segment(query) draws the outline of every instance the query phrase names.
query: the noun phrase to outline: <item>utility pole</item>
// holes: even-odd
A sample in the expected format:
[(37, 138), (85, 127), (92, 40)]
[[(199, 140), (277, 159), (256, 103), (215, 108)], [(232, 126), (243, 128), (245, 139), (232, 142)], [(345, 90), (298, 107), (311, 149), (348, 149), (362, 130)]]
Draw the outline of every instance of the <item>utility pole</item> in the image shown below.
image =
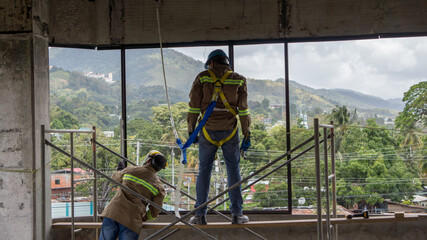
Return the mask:
[(136, 155), (137, 159), (137, 164), (139, 167), (139, 154), (140, 142), (138, 138), (137, 145), (137, 151), (136, 149), (137, 153), (136, 151), (137, 157)]

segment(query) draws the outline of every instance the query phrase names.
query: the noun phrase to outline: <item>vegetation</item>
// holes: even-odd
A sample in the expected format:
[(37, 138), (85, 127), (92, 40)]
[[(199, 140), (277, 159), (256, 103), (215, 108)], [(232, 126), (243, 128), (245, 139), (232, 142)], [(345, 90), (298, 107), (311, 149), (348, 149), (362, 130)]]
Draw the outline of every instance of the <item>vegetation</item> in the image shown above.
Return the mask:
[[(339, 204), (351, 208), (357, 204), (361, 204), (371, 207), (379, 207), (383, 199), (390, 199), (397, 202), (410, 201), (415, 192), (420, 190), (422, 185), (426, 183), (427, 171), (427, 136), (423, 130), (426, 126), (426, 82), (421, 82), (406, 92), (403, 100), (406, 104), (405, 108), (396, 119), (396, 130), (384, 124), (383, 117), (358, 110), (354, 107), (344, 106), (309, 92), (315, 91), (296, 85), (291, 86), (296, 94), (291, 98), (291, 147), (295, 147), (314, 134), (310, 126), (313, 118), (319, 118), (322, 123), (327, 123), (332, 120), (336, 126), (335, 130), (336, 150), (337, 191)], [(99, 79), (89, 78), (78, 72), (70, 72), (55, 67), (51, 68), (51, 128), (86, 128), (96, 125), (98, 140), (114, 150), (120, 153), (120, 140), (119, 119), (121, 114), (120, 95), (120, 85), (116, 83), (109, 84)], [(131, 84), (127, 86), (128, 94), (128, 157), (135, 162), (141, 162), (146, 153), (152, 149), (158, 149), (174, 162), (168, 166), (179, 165), (178, 157), (180, 153), (175, 147), (175, 137), (170, 126), (169, 111), (165, 104), (164, 89), (160, 86), (140, 86)], [(248, 154), (248, 159), (241, 159), (241, 175), (246, 176), (286, 152), (286, 127), (282, 124), (274, 124), (283, 118), (284, 106), (270, 107), (282, 97), (283, 82), (249, 80), (250, 92), (249, 104), (253, 121), (252, 126), (252, 146)], [(265, 178), (265, 182), (256, 185), (251, 192), (245, 192), (245, 196), (252, 195), (252, 199), (245, 206), (257, 208), (286, 207), (288, 199), (287, 184), (287, 169), (283, 168)], [(315, 205), (314, 159), (312, 150), (292, 163), (292, 197), (294, 206), (303, 205)], [(173, 104), (171, 110), (179, 136), (183, 141), (188, 137), (186, 127), (187, 97), (182, 90), (169, 88)], [(76, 137), (75, 155), (89, 163), (91, 159), (90, 136), (81, 134)], [(97, 148), (98, 168), (108, 172), (114, 171), (119, 159), (103, 149)], [(198, 162), (198, 151), (197, 147), (189, 149), (186, 172), (197, 172)], [(52, 150), (52, 170), (60, 169), (69, 167), (69, 159)], [(212, 178), (214, 182), (223, 184), (226, 177), (224, 161), (219, 153), (219, 167), (221, 171)], [(111, 197), (113, 186), (101, 181), (99, 191), (105, 200)], [(69, 135), (54, 136), (52, 141), (69, 151)], [(172, 171), (170, 167), (160, 174), (165, 179), (172, 183)], [(79, 184), (79, 191), (89, 194), (90, 183)], [(103, 135), (104, 130), (114, 131), (114, 138), (108, 138)], [(305, 128), (303, 114), (308, 118), (309, 128)], [(189, 189), (194, 196), (195, 183), (193, 180)], [(392, 116), (392, 111), (383, 110), (384, 116)], [(302, 196), (306, 199), (304, 204), (297, 203)], [(267, 125), (264, 119), (269, 119), (273, 122)], [(214, 183), (210, 193), (215, 194)]]

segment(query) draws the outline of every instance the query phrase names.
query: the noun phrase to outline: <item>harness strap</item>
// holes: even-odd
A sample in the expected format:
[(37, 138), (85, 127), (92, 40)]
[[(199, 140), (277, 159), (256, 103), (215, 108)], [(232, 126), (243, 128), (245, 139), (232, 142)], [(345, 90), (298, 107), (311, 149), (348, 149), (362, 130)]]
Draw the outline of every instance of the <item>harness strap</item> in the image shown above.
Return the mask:
[[(231, 113), (232, 113), (237, 119), (238, 115), (230, 105), (225, 96), (223, 92), (222, 87), (224, 83), (227, 78), (233, 71), (228, 71), (218, 80), (214, 73), (210, 70), (208, 70), (209, 73), (214, 83), (214, 92), (212, 97), (212, 101), (217, 101), (218, 97), (219, 96), (227, 110)], [(212, 139), (204, 126), (203, 126), (202, 130), (206, 140), (219, 147), (221, 146), (232, 138), (236, 134), (237, 130), (237, 124), (236, 126), (232, 132), (229, 136), (219, 141), (216, 141)]]
[(207, 140), (213, 144), (219, 147), (221, 146), (228, 141), (235, 135), (237, 131), (237, 127), (235, 128), (234, 129), (232, 133), (227, 137), (219, 141), (212, 140), (210, 136), (205, 127), (204, 126), (202, 130), (206, 139)]

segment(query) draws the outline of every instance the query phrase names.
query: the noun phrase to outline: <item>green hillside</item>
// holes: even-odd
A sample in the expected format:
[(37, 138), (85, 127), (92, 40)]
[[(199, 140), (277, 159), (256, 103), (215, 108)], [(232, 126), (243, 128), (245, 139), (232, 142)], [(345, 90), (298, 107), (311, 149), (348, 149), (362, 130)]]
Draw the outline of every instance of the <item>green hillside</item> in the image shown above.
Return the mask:
[[(59, 48), (50, 48), (50, 64), (59, 68), (66, 69), (61, 71), (52, 71), (51, 75), (52, 83), (52, 92), (58, 95), (57, 91), (75, 91), (83, 88), (87, 90), (91, 99), (107, 106), (120, 106), (120, 52), (116, 50), (103, 51)], [(365, 113), (371, 116), (377, 113), (386, 116), (395, 116), (403, 107), (402, 101), (387, 100), (344, 89), (315, 89), (305, 86), (294, 81), (290, 81), (290, 98), (292, 112), (311, 111), (315, 109), (328, 112), (336, 105), (345, 105), (352, 109), (357, 109), (359, 113)], [(158, 49), (126, 50), (126, 71), (127, 81), (128, 103), (133, 104), (142, 101), (154, 101), (158, 103), (165, 103), (165, 98), (160, 53)], [(187, 102), (189, 89), (197, 73), (203, 69), (203, 63), (171, 49), (165, 49), (164, 53), (167, 79), (171, 102)], [(248, 79), (249, 101), (261, 103), (266, 98), (270, 104), (284, 104), (284, 89), (283, 78), (275, 81), (265, 80)], [(115, 83), (110, 85), (101, 80), (84, 77), (83, 72), (91, 72), (105, 74), (112, 72)]]
[[(120, 51), (116, 50), (108, 50), (101, 51), (82, 49), (56, 48), (50, 48), (49, 55), (50, 66), (55, 66), (70, 71), (75, 71), (83, 73), (91, 72), (105, 74), (112, 72), (114, 81), (119, 82), (121, 77), (120, 66)], [(136, 50), (126, 50), (126, 75), (127, 83), (136, 87), (145, 86), (163, 85), (163, 79), (160, 52), (158, 49), (141, 49)], [(167, 80), (170, 87), (183, 91), (188, 91), (188, 86), (191, 86), (197, 73), (203, 70), (203, 63), (171, 49), (165, 49), (164, 54)]]

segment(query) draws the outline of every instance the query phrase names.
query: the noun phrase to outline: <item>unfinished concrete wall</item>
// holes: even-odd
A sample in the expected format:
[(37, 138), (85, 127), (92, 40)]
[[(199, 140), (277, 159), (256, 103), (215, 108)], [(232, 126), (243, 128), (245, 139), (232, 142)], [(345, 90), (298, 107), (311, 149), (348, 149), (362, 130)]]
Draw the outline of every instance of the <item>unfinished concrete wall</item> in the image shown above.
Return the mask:
[[(350, 224), (344, 224), (338, 225), (338, 239), (363, 240), (423, 240), (427, 239), (427, 215), (419, 216), (419, 221), (402, 221), (375, 223), (351, 223), (355, 221), (348, 221)], [(312, 240), (317, 239), (317, 226), (315, 222), (308, 226), (302, 226), (262, 227), (254, 227), (250, 229), (267, 239), (272, 240), (292, 239), (293, 240)], [(205, 228), (203, 230), (220, 240), (224, 239), (231, 240), (238, 240), (247, 239), (245, 240), (260, 239), (242, 228), (213, 228), (209, 229)], [(314, 215), (296, 215), (272, 214), (249, 214), (251, 221), (292, 220), (315, 219)], [(188, 229), (182, 229), (167, 238), (168, 239), (208, 239), (199, 233)], [(64, 240), (71, 239), (70, 229), (54, 229), (53, 232), (54, 239), (59, 239)], [(93, 239), (94, 229), (84, 229), (76, 233), (76, 239), (87, 240)], [(159, 229), (142, 229), (139, 239), (144, 239)], [(218, 216), (208, 215), (208, 222), (224, 222), (223, 218)], [(173, 218), (163, 215), (154, 221), (166, 222), (170, 223)], [(77, 220), (83, 222), (89, 222), (93, 220), (89, 217), (81, 217)], [(158, 239), (172, 230), (168, 230), (153, 239)], [(58, 222), (64, 222), (69, 221), (69, 219), (54, 219)], [(326, 231), (325, 235), (324, 239), (326, 239)]]
[[(5, 20), (4, 24), (0, 26), (0, 87), (0, 138), (0, 239), (49, 239), (42, 235), (42, 215), (46, 215), (45, 229), (49, 233), (50, 225), (50, 190), (46, 194), (47, 203), (42, 205), (41, 158), (40, 128), (41, 124), (49, 125), (49, 113), (48, 48), (47, 24), (48, 17), (47, 13), (48, 7), (46, 0), (37, 0), (33, 1), (5, 1), (6, 5), (0, 6), (0, 18)], [(50, 180), (48, 174), (45, 179)], [(45, 205), (46, 211), (42, 210)], [(50, 182), (46, 181), (48, 187)]]
[[(353, 37), (380, 34), (402, 34), (407, 33), (422, 35), (427, 35), (427, 20), (423, 10), (427, 8), (427, 1), (411, 0), (395, 0), (383, 1), (361, 0), (357, 1), (337, 0), (215, 0), (176, 0), (174, 1), (162, 1), (159, 10), (163, 43), (191, 43), (215, 41), (258, 40), (290, 38), (294, 39), (304, 38), (315, 39), (321, 37)], [(108, 0), (86, 1), (72, 0), (68, 1), (50, 0), (50, 20), (51, 24), (50, 39), (51, 44), (66, 45), (110, 46), (141, 44), (158, 44), (158, 36), (155, 0), (120, 0), (114, 1)]]
[[(344, 224), (338, 225), (338, 231), (339, 239), (364, 240), (423, 240), (427, 239), (427, 215), (419, 216), (419, 221), (397, 222), (367, 223), (362, 223)], [(293, 240), (312, 240), (317, 239), (317, 224), (308, 225), (273, 227), (256, 227), (251, 229), (267, 239), (272, 240), (292, 239)], [(218, 239), (238, 240), (245, 239), (259, 239), (249, 232), (242, 228), (231, 228), (217, 229), (213, 228), (211, 229), (204, 229), (208, 233)], [(287, 220), (292, 220), (315, 219), (314, 215), (295, 215), (273, 214), (254, 214), (249, 216), (252, 221)], [(167, 238), (170, 239), (204, 239), (203, 235), (192, 230), (188, 229), (182, 229)], [(145, 239), (159, 229), (142, 229), (139, 239)], [(223, 218), (217, 215), (208, 215), (207, 222), (224, 222)], [(171, 216), (162, 216), (158, 221), (167, 222), (172, 222)], [(166, 232), (157, 236), (165, 236)], [(324, 231), (324, 239), (326, 239), (326, 231)]]

